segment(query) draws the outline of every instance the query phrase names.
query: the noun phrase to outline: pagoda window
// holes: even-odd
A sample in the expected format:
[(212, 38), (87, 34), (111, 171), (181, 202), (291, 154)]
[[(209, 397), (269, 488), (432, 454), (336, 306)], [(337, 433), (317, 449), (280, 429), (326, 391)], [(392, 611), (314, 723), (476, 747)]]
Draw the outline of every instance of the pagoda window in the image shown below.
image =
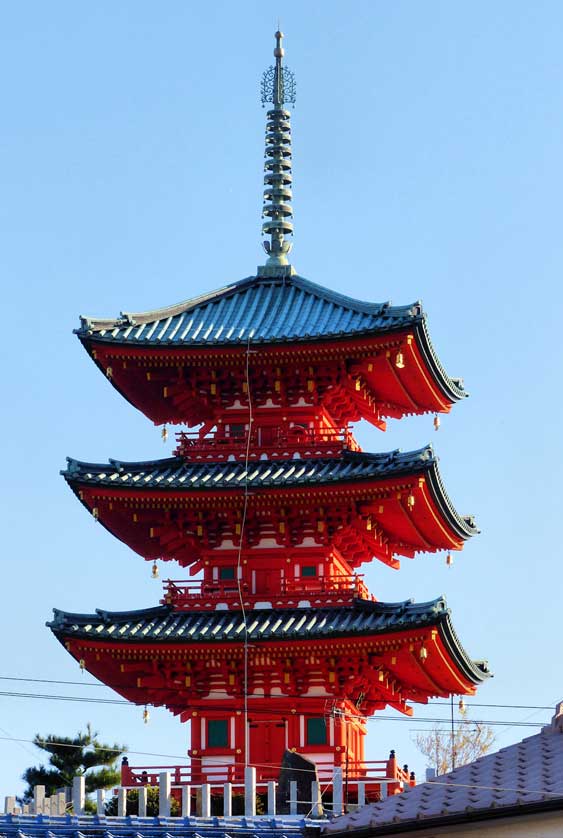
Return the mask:
[(245, 437), (246, 427), (243, 423), (237, 423), (235, 424), (230, 424), (229, 429), (229, 435), (231, 438), (235, 438), (239, 439)]
[(314, 717), (306, 719), (306, 741), (307, 745), (327, 745), (327, 732), (326, 721), (324, 717)]
[(229, 743), (228, 720), (224, 719), (219, 720), (208, 720), (208, 726), (207, 733), (208, 747), (213, 748), (224, 748), (229, 747)]
[(306, 566), (301, 566), (301, 578), (311, 578), (317, 576), (317, 567), (314, 565), (310, 565)]
[(235, 578), (235, 566), (227, 566), (225, 567), (219, 567), (219, 580), (225, 581), (234, 580)]

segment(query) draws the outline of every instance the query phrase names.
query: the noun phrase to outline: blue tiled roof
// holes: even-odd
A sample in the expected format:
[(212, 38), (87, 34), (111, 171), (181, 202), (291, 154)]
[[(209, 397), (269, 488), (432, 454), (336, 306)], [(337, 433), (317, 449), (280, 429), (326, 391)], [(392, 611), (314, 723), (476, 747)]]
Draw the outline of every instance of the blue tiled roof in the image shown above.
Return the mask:
[[(254, 644), (261, 641), (296, 640), (383, 634), (431, 626), (439, 627), (449, 650), (470, 680), (477, 684), (488, 676), (485, 664), (472, 662), (459, 644), (451, 623), (450, 614), (443, 597), (426, 603), (417, 604), (410, 600), (398, 603), (386, 603), (358, 600), (351, 606), (309, 608), (305, 607), (279, 610), (262, 608), (246, 612), (247, 639)], [(138, 611), (116, 612), (97, 610), (95, 614), (77, 614), (54, 610), (54, 620), (47, 624), (61, 641), (65, 638), (94, 639), (99, 642), (119, 639), (119, 643), (210, 643), (243, 642), (245, 623), (242, 611), (174, 611), (172, 606), (165, 605)]]
[(129, 463), (111, 459), (108, 464), (90, 464), (68, 458), (68, 469), (62, 473), (67, 479), (99, 485), (153, 489), (237, 489), (247, 484), (253, 487), (261, 486), (272, 488), (342, 482), (378, 478), (382, 479), (427, 470), (437, 463), (437, 459), (431, 445), (412, 452), (393, 451), (385, 453), (345, 452), (340, 457), (326, 458), (260, 460), (250, 463), (247, 470), (243, 461), (214, 463), (203, 461), (187, 461), (181, 456), (151, 461)]
[(311, 340), (390, 331), (412, 327), (423, 319), (420, 303), (396, 308), (387, 303), (370, 303), (357, 300), (327, 289), (298, 276), (279, 277), (250, 277), (218, 290), (173, 306), (143, 313), (124, 313), (116, 319), (81, 318), (80, 336), (91, 336), (101, 341), (134, 345), (179, 346), (215, 345), (257, 343)]
[(305, 825), (318, 825), (320, 821), (303, 817), (299, 818), (286, 816), (222, 817), (152, 817), (140, 818), (134, 815), (123, 817), (88, 815), (79, 816), (67, 814), (63, 816), (37, 815), (0, 815), (0, 838), (171, 838), (245, 838), (285, 838), (289, 836), (301, 836)]
[(298, 460), (260, 460), (249, 465), (247, 470), (244, 463), (238, 461), (217, 463), (187, 461), (180, 457), (145, 462), (125, 463), (112, 459), (106, 464), (85, 463), (67, 457), (68, 467), (62, 474), (71, 486), (86, 485), (143, 490), (202, 491), (219, 489), (244, 491), (245, 486), (250, 486), (254, 492), (262, 488), (283, 488), (365, 481), (383, 480), (409, 474), (426, 473), (436, 502), (460, 538), (467, 538), (478, 531), (472, 518), (458, 514), (447, 496), (438, 471), (436, 455), (430, 445), (417, 451), (403, 452), (397, 450), (387, 453), (344, 452), (341, 457)]

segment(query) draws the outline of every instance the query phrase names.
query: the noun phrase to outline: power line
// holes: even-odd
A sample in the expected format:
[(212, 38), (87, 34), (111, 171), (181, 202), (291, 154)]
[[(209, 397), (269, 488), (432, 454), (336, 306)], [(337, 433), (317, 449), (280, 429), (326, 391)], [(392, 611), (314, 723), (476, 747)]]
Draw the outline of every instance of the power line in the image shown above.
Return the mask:
[[(115, 685), (108, 683), (100, 683), (85, 681), (76, 681), (57, 679), (34, 678), (18, 676), (0, 676), (0, 681), (9, 681), (52, 684), (58, 685), (81, 686), (94, 687), (112, 689), (124, 689), (124, 684)], [(466, 704), (467, 708), (475, 707), (493, 709), (543, 710), (549, 711), (553, 711), (555, 702), (548, 705), (530, 705), (514, 704), (492, 703), (480, 703), (469, 701)], [(437, 699), (418, 705), (422, 707), (444, 705), (449, 707), (450, 702)], [(285, 697), (294, 698), (303, 697), (296, 694), (287, 694), (283, 696), (271, 696), (271, 698), (283, 698)], [(134, 686), (126, 689), (137, 689)], [(164, 687), (161, 689), (168, 689)]]
[[(489, 786), (448, 781), (443, 781), (437, 778), (426, 782), (432, 785), (450, 787), (470, 788), (483, 790), (512, 792), (524, 794), (541, 794), (556, 797), (563, 797), (563, 793), (539, 789), (516, 788)], [(90, 745), (89, 747), (106, 752), (114, 751), (118, 754), (125, 753), (140, 756), (162, 757), (163, 758), (187, 760), (191, 758), (184, 755), (175, 755), (138, 751), (127, 749), (117, 749), (109, 747)], [(227, 768), (234, 765), (244, 765), (243, 761), (237, 761), (227, 764), (220, 762), (218, 758), (207, 757), (208, 766), (212, 764)], [(54, 745), (67, 748), (82, 749), (84, 745), (75, 745), (70, 743), (44, 740), (45, 744)], [(0, 737), (0, 741), (10, 741), (31, 743), (39, 747), (35, 740), (12, 737)], [(252, 763), (256, 768), (282, 769), (279, 765), (271, 763)], [(292, 768), (291, 771), (301, 771), (309, 773), (309, 769)], [(376, 784), (380, 778), (374, 776), (371, 781)]]
[[(52, 701), (62, 701), (82, 703), (89, 703), (107, 705), (116, 705), (132, 707), (142, 706), (126, 700), (114, 699), (88, 698), (84, 697), (10, 691), (0, 691), (0, 696), (10, 698), (23, 698)], [(476, 720), (472, 719), (467, 722), (473, 724), (481, 724), (491, 726), (543, 727), (544, 722), (521, 722), (509, 720)], [(368, 722), (377, 722), (381, 720), (408, 723), (412, 723), (412, 717), (379, 714), (374, 717), (366, 717)], [(416, 723), (427, 723), (444, 724), (449, 723), (450, 719), (430, 717), (417, 717)], [(270, 714), (271, 710), (264, 708), (249, 708), (250, 716), (262, 713)], [(360, 718), (350, 714), (339, 714), (339, 718), (350, 718), (356, 720)]]

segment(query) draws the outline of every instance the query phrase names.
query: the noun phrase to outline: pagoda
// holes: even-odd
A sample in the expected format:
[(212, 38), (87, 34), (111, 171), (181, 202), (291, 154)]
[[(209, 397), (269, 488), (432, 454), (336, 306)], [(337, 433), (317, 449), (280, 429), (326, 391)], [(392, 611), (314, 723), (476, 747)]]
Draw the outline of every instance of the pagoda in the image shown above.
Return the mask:
[[(263, 76), (262, 97), (267, 109), (263, 221), (267, 259), (254, 275), (174, 306), (143, 313), (123, 313), (116, 319), (82, 318), (77, 338), (117, 391), (158, 426), (178, 426), (175, 456), (157, 461), (88, 463), (70, 459), (62, 475), (91, 515), (157, 570), (159, 562), (174, 562), (189, 579), (165, 582), (161, 604), (145, 610), (80, 614), (56, 611), (50, 629), (82, 667), (136, 705), (165, 707), (191, 725), (189, 780), (178, 770), (174, 782), (240, 782), (246, 766), (256, 766), (260, 783), (277, 777), (284, 751), (298, 752), (322, 767), (345, 766), (351, 777), (368, 777), (364, 743), (368, 717), (387, 706), (409, 716), (415, 703), (473, 692), (489, 676), (486, 664), (470, 659), (458, 640), (444, 598), (423, 604), (379, 602), (368, 590), (358, 569), (374, 559), (398, 570), (401, 557), (459, 549), (477, 530), (472, 518), (458, 514), (446, 494), (431, 445), (412, 452), (363, 453), (350, 428), (362, 418), (384, 431), (387, 417), (446, 413), (466, 395), (461, 380), (448, 377), (432, 346), (420, 303), (399, 307), (359, 301), (301, 278), (288, 260), (293, 234), (290, 111), (295, 95), (294, 77), (283, 63), (282, 32), (276, 32), (275, 63)], [(126, 767), (128, 784), (150, 781), (151, 774)]]

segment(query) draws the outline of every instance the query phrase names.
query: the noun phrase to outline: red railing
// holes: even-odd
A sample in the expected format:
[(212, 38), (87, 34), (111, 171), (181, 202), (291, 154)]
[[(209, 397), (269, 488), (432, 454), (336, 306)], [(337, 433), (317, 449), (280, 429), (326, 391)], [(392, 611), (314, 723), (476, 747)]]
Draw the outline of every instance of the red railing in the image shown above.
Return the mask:
[(236, 580), (219, 580), (215, 581), (197, 580), (165, 580), (164, 585), (164, 596), (161, 602), (179, 607), (193, 603), (197, 600), (239, 599), (241, 595), (246, 599), (262, 599), (266, 597), (285, 598), (293, 598), (297, 595), (317, 594), (332, 597), (340, 597), (346, 593), (353, 597), (364, 599), (373, 599), (363, 581), (362, 575), (339, 575), (310, 578), (306, 577), (280, 579), (279, 584), (275, 591), (261, 591), (252, 593), (250, 585), (241, 579), (240, 588)]
[(354, 451), (361, 450), (350, 429), (313, 429), (294, 426), (289, 428), (269, 427), (253, 427), (248, 441), (245, 429), (239, 434), (227, 434), (223, 427), (203, 437), (197, 432), (180, 432), (176, 434), (177, 446), (174, 453), (189, 460), (211, 459), (216, 460), (223, 460), (233, 456), (238, 459), (245, 459), (248, 447), (250, 460), (255, 460), (264, 455), (272, 459), (279, 457), (290, 457), (297, 452), (303, 458), (317, 456), (340, 455), (344, 449)]
[[(171, 765), (155, 766), (130, 766), (125, 761), (121, 767), (121, 783), (122, 787), (154, 786), (158, 785), (160, 772), (169, 772), (172, 786), (197, 785), (208, 783), (219, 790), (226, 781), (241, 786), (244, 780), (242, 763), (214, 763), (210, 765), (201, 765), (198, 760), (197, 764), (180, 766)], [(338, 767), (342, 770), (343, 779), (350, 789), (357, 789), (358, 783), (364, 783), (367, 789), (386, 785), (389, 795), (415, 783), (414, 776), (398, 765), (396, 758), (392, 755), (388, 760), (359, 762), (353, 761), (339, 763)], [(329, 787), (332, 782), (335, 765), (331, 759), (324, 761), (315, 761), (320, 782)], [(280, 771), (272, 766), (256, 765), (257, 786), (264, 786), (270, 779), (278, 779)]]

